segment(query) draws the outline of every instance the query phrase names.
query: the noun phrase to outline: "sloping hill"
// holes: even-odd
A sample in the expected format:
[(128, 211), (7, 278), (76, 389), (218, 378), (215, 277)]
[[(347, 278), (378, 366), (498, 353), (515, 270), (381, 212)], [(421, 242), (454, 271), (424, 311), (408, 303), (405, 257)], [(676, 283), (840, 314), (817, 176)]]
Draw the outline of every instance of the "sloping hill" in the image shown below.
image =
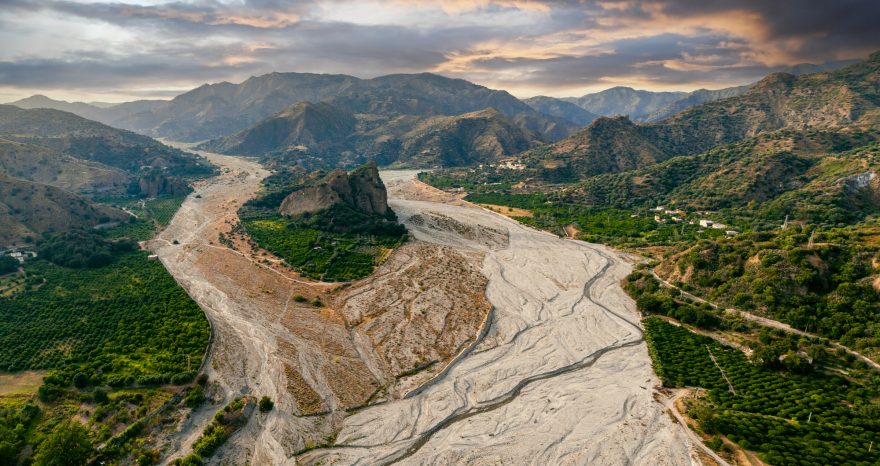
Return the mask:
[(850, 134), (845, 132), (780, 130), (719, 147), (698, 155), (677, 157), (632, 171), (596, 176), (581, 183), (570, 192), (572, 198), (587, 204), (628, 208), (662, 205), (703, 210), (749, 207), (750, 214), (758, 217), (783, 219), (787, 215), (800, 219), (834, 223), (851, 221), (878, 210), (878, 171), (880, 167), (880, 132)]
[(556, 181), (586, 177), (608, 172), (618, 172), (630, 170), (664, 160), (669, 156), (655, 143), (653, 131), (649, 128), (632, 123), (627, 117), (621, 116), (612, 118), (603, 117), (596, 120), (585, 129), (555, 144), (530, 151), (521, 157), (530, 167), (540, 170), (545, 178)]
[(73, 228), (85, 228), (111, 221), (122, 221), (128, 218), (127, 214), (109, 207), (93, 204), (78, 196), (54, 187), (23, 180), (0, 173), (0, 245), (5, 246), (19, 244), (28, 238), (32, 241), (47, 233), (64, 231)]
[(342, 152), (350, 149), (350, 139), (355, 129), (356, 120), (352, 114), (326, 103), (299, 102), (273, 116), (259, 122), (252, 127), (228, 137), (212, 141), (202, 146), (207, 150), (224, 153), (258, 156), (273, 152), (292, 150), (322, 154), (332, 151)]
[(11, 176), (39, 183), (51, 185), (68, 191), (79, 192), (94, 192), (124, 190), (129, 186), (129, 176), (121, 170), (97, 163), (82, 160), (62, 154), (50, 148), (12, 141), (0, 138), (0, 170)]
[(257, 156), (267, 159), (298, 163), (311, 168), (328, 168), (341, 165), (354, 165), (364, 160), (377, 160), (384, 164), (425, 167), (444, 166), (458, 166), (492, 161), (521, 152), (537, 145), (540, 139), (533, 133), (520, 127), (499, 111), (490, 109), (453, 116), (422, 117), (410, 115), (389, 116), (374, 114), (359, 114), (355, 117), (347, 111), (327, 103), (301, 102), (232, 136), (204, 143), (201, 148), (222, 153)]
[(463, 166), (497, 161), (502, 158), (527, 150), (539, 142), (535, 135), (518, 127), (500, 112), (494, 109), (486, 109), (481, 111), (450, 117), (435, 117), (425, 121), (403, 136), (398, 162), (408, 166), (424, 167), (441, 166)]
[(661, 122), (635, 126), (627, 120), (598, 120), (582, 131), (558, 143), (525, 154), (524, 159), (535, 167), (549, 168), (571, 179), (580, 179), (598, 174), (631, 169), (678, 156), (696, 154), (707, 151), (715, 146), (756, 136), (762, 133), (788, 128), (844, 129), (848, 131), (878, 127), (880, 119), (880, 52), (865, 61), (834, 72), (800, 76), (781, 73), (771, 75), (754, 85), (743, 95), (691, 107)]
[(99, 121), (109, 107), (100, 107), (81, 102), (70, 102), (52, 99), (46, 96), (37, 94), (8, 104), (13, 105), (23, 109), (53, 109), (73, 113), (84, 118)]
[[(36, 146), (84, 161), (104, 165), (100, 170), (106, 172), (111, 167), (125, 172), (135, 179), (148, 175), (152, 179), (164, 178), (168, 179), (211, 174), (212, 168), (204, 159), (164, 145), (148, 137), (128, 131), (118, 129), (65, 112), (51, 109), (23, 109), (8, 105), (0, 105), (0, 137), (8, 140), (28, 144), (18, 149)], [(163, 186), (180, 186), (179, 182), (160, 180)], [(18, 170), (25, 170), (20, 165)], [(43, 156), (37, 155), (37, 160)]]

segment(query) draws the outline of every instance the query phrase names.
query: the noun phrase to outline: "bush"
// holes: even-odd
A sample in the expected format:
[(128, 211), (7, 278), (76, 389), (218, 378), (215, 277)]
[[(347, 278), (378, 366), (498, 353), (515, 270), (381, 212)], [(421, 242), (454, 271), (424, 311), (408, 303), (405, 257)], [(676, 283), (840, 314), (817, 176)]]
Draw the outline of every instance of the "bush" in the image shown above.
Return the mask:
[(38, 392), (38, 396), (41, 401), (46, 402), (52, 402), (57, 400), (63, 395), (64, 391), (62, 387), (49, 383), (45, 383), (39, 387)]
[(303, 296), (298, 294), (293, 297), (293, 299), (294, 301), (300, 303), (308, 301), (306, 300), (308, 299)]
[(202, 386), (197, 385), (192, 389), (190, 390), (186, 397), (184, 401), (187, 406), (193, 409), (197, 408), (203, 404), (206, 400)]
[(204, 463), (201, 457), (196, 454), (190, 454), (183, 458), (175, 460), (173, 464), (176, 466), (202, 466)]
[(204, 373), (201, 374), (200, 373), (196, 379), (196, 383), (201, 386), (204, 387), (206, 386), (209, 380), (208, 375)]
[(170, 378), (166, 374), (156, 375), (144, 376), (137, 379), (137, 384), (143, 386), (151, 386), (162, 385), (168, 382)]
[(170, 383), (177, 385), (184, 385), (188, 383), (192, 382), (195, 377), (195, 372), (183, 372), (173, 375), (170, 379)]
[(75, 387), (81, 390), (87, 386), (89, 382), (88, 378), (83, 373), (79, 372), (74, 375), (73, 379), (73, 383)]
[(109, 400), (108, 394), (102, 389), (96, 388), (93, 392), (93, 399), (96, 403), (100, 404), (108, 402)]
[(138, 466), (149, 466), (158, 463), (161, 458), (159, 451), (153, 450), (145, 450), (138, 456), (137, 461)]
[(259, 408), (260, 412), (265, 413), (269, 412), (274, 408), (274, 404), (270, 397), (264, 395), (259, 402)]

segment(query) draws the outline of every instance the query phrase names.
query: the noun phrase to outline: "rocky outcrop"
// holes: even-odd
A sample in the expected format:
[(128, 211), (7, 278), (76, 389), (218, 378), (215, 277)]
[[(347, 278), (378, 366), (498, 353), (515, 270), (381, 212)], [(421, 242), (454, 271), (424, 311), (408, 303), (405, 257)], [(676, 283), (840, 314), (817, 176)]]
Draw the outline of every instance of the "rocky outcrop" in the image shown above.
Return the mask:
[(156, 197), (162, 195), (182, 195), (186, 194), (191, 190), (184, 179), (177, 177), (170, 177), (161, 172), (155, 171), (142, 175), (137, 181), (137, 193), (145, 195), (149, 197)]
[(366, 213), (384, 216), (388, 214), (387, 194), (384, 184), (380, 178), (376, 162), (371, 162), (349, 173), (342, 170), (334, 170), (315, 184), (296, 191), (287, 196), (282, 202), (280, 208), (280, 214), (288, 216), (295, 216), (320, 211), (339, 204), (344, 204)]

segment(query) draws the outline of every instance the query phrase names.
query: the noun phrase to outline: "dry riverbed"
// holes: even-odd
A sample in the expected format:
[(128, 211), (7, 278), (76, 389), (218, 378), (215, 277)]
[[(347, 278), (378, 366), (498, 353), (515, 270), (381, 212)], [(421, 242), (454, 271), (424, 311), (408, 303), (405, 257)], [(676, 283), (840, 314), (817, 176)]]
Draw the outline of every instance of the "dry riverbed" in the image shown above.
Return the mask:
[(484, 252), (483, 273), (489, 279), (486, 293), (494, 308), (484, 336), (434, 380), (400, 399), (366, 409), (347, 417), (333, 447), (314, 450), (298, 457), (305, 464), (646, 464), (699, 464), (681, 425), (674, 423), (653, 396), (658, 380), (653, 373), (635, 307), (617, 283), (630, 272), (629, 264), (609, 248), (576, 241), (569, 241), (525, 227), (505, 217), (454, 199), (442, 203), (442, 196), (422, 184), (422, 194), (413, 188), (412, 172), (383, 173), (391, 195), (391, 205), (417, 239), (457, 249)]
[[(415, 172), (383, 172), (391, 205), (416, 239), (395, 251), (372, 277), (344, 286), (306, 280), (246, 246), (232, 250), (218, 242), (218, 235), (233, 228), (236, 208), (255, 193), (267, 172), (251, 160), (205, 153), (224, 172), (203, 184), (186, 201), (167, 229), (149, 246), (201, 306), (212, 323), (214, 337), (205, 368), (213, 384), (218, 403), (195, 412), (166, 445), (166, 461), (185, 454), (220, 404), (241, 393), (272, 396), (277, 408), (267, 415), (256, 414), (214, 459), (232, 464), (587, 464), (698, 464), (688, 437), (652, 396), (659, 381), (653, 373), (634, 305), (617, 284), (630, 270), (629, 263), (611, 249), (541, 233), (412, 180)], [(320, 309), (291, 299), (295, 294), (320, 298), (327, 306)]]
[[(177, 280), (201, 306), (212, 324), (213, 338), (204, 369), (212, 382), (208, 393), (216, 401), (194, 412), (165, 443), (166, 463), (187, 453), (217, 409), (239, 394), (270, 395), (277, 407), (267, 415), (257, 415), (216, 454), (214, 459), (236, 464), (294, 464), (294, 453), (325, 442), (335, 434), (349, 411), (396, 398), (440, 372), (455, 355), (472, 343), (490, 308), (484, 292), (486, 280), (481, 271), (483, 252), (452, 249), (435, 243), (413, 241), (397, 249), (370, 278), (348, 284), (323, 283), (301, 277), (263, 251), (252, 250), (246, 241), (232, 240), (238, 222), (236, 210), (255, 194), (267, 172), (253, 160), (202, 153), (221, 169), (221, 175), (199, 184), (164, 231), (148, 245)], [(319, 308), (311, 303), (316, 297), (323, 303)]]

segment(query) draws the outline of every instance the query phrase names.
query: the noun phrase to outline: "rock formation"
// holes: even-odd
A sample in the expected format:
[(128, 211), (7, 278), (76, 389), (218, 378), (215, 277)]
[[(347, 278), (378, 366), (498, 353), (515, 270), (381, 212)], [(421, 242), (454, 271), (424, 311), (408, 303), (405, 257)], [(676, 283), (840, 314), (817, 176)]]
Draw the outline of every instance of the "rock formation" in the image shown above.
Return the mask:
[(387, 193), (384, 185), (380, 178), (376, 162), (371, 162), (347, 174), (344, 170), (335, 170), (313, 185), (303, 188), (292, 193), (283, 200), (280, 207), (280, 214), (288, 216), (295, 216), (320, 211), (339, 204), (344, 204), (366, 213), (375, 214), (386, 216), (389, 210), (387, 202)]

